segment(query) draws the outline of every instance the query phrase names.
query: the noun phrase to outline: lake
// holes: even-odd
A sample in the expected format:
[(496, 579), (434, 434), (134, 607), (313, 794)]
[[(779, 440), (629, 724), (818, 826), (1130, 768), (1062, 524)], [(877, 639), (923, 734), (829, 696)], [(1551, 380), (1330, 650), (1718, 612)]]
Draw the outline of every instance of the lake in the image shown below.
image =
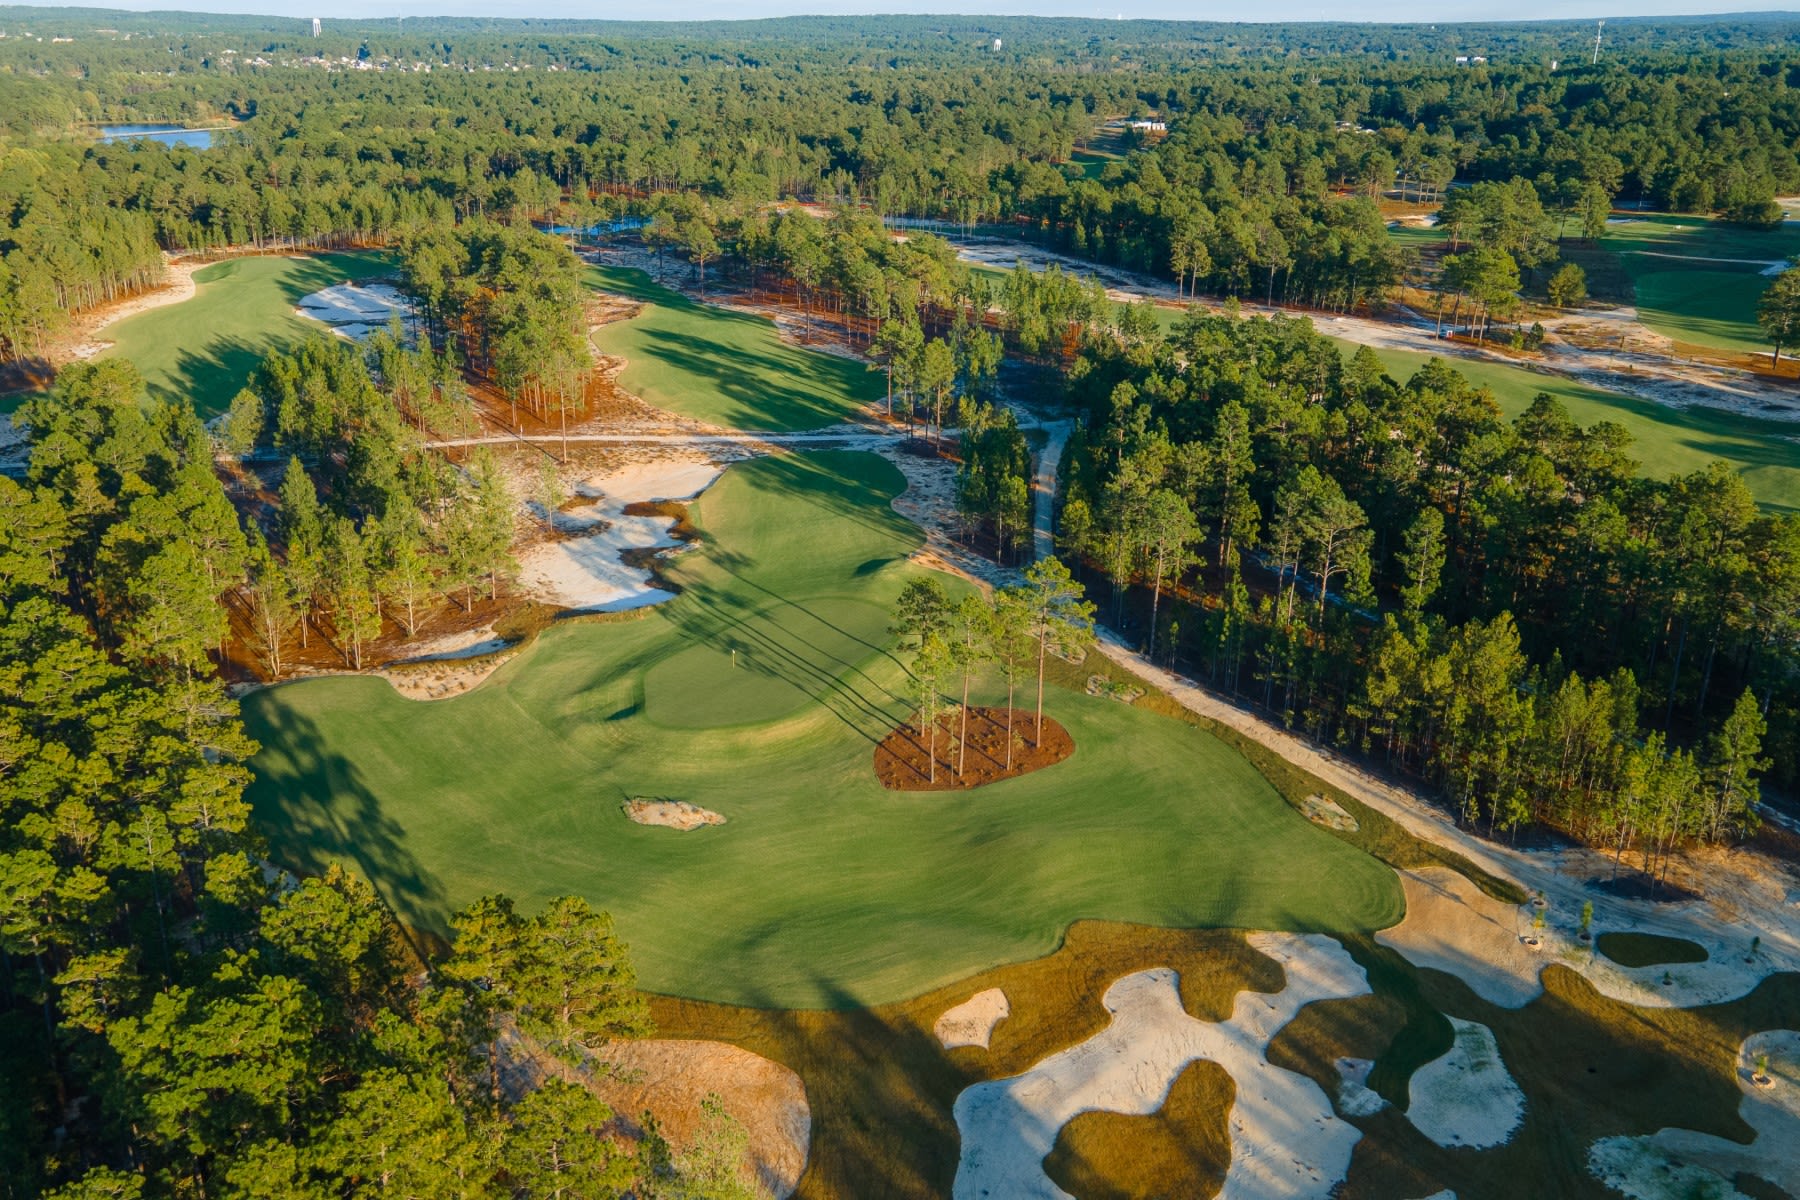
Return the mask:
[(114, 124), (98, 126), (99, 141), (109, 144), (124, 141), (155, 141), (170, 146), (183, 145), (204, 150), (212, 145), (213, 131), (188, 129), (167, 125)]

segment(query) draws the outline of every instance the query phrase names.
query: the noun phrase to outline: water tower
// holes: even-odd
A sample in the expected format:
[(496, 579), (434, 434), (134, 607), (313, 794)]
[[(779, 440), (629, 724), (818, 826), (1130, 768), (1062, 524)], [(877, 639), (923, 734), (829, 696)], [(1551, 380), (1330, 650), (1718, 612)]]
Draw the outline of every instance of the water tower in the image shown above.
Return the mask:
[(311, 20), (312, 34), (313, 39), (321, 36), (321, 20), (316, 17)]

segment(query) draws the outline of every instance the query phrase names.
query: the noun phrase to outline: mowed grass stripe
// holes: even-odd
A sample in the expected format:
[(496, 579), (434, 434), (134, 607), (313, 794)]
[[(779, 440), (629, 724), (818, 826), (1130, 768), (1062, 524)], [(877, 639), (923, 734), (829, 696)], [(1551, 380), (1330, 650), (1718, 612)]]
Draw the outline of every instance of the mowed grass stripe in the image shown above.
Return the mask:
[(836, 425), (884, 394), (883, 378), (858, 361), (785, 343), (769, 319), (698, 302), (655, 283), (641, 270), (596, 267), (589, 270), (588, 280), (596, 289), (630, 297), (645, 305), (635, 317), (602, 326), (591, 335), (598, 350), (628, 360), (619, 385), (658, 408), (725, 427), (761, 432), (790, 432)]
[(144, 377), (152, 396), (170, 400), (190, 399), (203, 418), (222, 412), (268, 354), (289, 348), (309, 336), (325, 332), (327, 326), (295, 314), (294, 308), (303, 297), (331, 285), (388, 274), (394, 269), (391, 256), (375, 252), (345, 252), (302, 257), (251, 257), (228, 259), (203, 268), (195, 273), (196, 294), (188, 300), (131, 317), (106, 330), (102, 336), (114, 343), (103, 356), (129, 358)]
[[(372, 875), (407, 921), (440, 929), (447, 912), (487, 892), (508, 891), (530, 910), (556, 894), (577, 892), (615, 913), (648, 988), (665, 993), (769, 1008), (835, 1008), (899, 1000), (992, 966), (1049, 952), (1072, 920), (1096, 917), (1168, 926), (1367, 930), (1393, 923), (1403, 907), (1392, 871), (1301, 819), (1243, 757), (1205, 732), (1134, 707), (1054, 689), (1048, 707), (1076, 735), (1077, 753), (1060, 766), (972, 793), (888, 793), (872, 777), (873, 738), (906, 712), (905, 677), (878, 619), (917, 568), (904, 560), (919, 535), (887, 506), (904, 482), (891, 465), (873, 455), (834, 453), (758, 460), (732, 467), (696, 507), (704, 548), (677, 561), (683, 595), (634, 622), (557, 625), (473, 694), (428, 705), (404, 700), (376, 679), (329, 679), (260, 692), (246, 699), (246, 719), (262, 744), (252, 802), (279, 860), (308, 868), (346, 859)], [(661, 666), (695, 645), (722, 646), (734, 612), (807, 614), (781, 629), (790, 687), (806, 692), (806, 704), (771, 706), (761, 686), (734, 686), (752, 667), (722, 654), (662, 681), (712, 711), (704, 728), (669, 728), (644, 708)], [(619, 806), (638, 794), (691, 800), (726, 814), (729, 824), (688, 834), (630, 824)], [(843, 639), (817, 636), (821, 618), (851, 632), (866, 651), (849, 667)], [(851, 623), (843, 601), (877, 615)]]

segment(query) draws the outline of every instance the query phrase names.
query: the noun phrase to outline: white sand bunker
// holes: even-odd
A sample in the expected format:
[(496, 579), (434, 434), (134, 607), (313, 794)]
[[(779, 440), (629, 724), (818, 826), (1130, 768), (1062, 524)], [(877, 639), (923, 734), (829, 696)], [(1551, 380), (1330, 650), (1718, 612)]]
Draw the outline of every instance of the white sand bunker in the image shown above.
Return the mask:
[(1541, 972), (1553, 956), (1549, 946), (1557, 937), (1547, 927), (1539, 936), (1545, 945), (1535, 948), (1526, 943), (1532, 932), (1530, 919), (1517, 907), (1490, 898), (1464, 876), (1446, 867), (1430, 867), (1399, 872), (1406, 900), (1406, 917), (1398, 926), (1377, 933), (1377, 941), (1392, 948), (1416, 966), (1440, 970), (1463, 979), (1480, 997), (1506, 1008), (1521, 1008), (1542, 993)]
[(712, 484), (724, 466), (706, 457), (685, 456), (659, 459), (589, 478), (576, 487), (577, 493), (595, 502), (555, 514), (554, 524), (561, 533), (594, 532), (538, 545), (520, 557), (520, 582), (524, 590), (540, 600), (573, 611), (616, 611), (654, 604), (672, 598), (672, 592), (653, 586), (650, 572), (626, 564), (620, 555), (629, 550), (667, 549), (682, 545), (671, 533), (675, 520), (662, 516), (627, 516), (623, 509), (637, 502), (691, 498)]
[(1341, 1057), (1334, 1061), (1340, 1079), (1337, 1102), (1338, 1111), (1344, 1115), (1362, 1117), (1372, 1116), (1387, 1106), (1387, 1101), (1378, 1093), (1368, 1087), (1367, 1082), (1374, 1066), (1373, 1060), (1348, 1057)]
[(1310, 1078), (1269, 1065), (1264, 1055), (1270, 1039), (1312, 1000), (1368, 994), (1367, 976), (1337, 942), (1319, 935), (1254, 933), (1248, 942), (1283, 966), (1287, 987), (1275, 994), (1239, 993), (1229, 1022), (1197, 1021), (1182, 1008), (1176, 972), (1166, 967), (1139, 972), (1116, 981), (1101, 998), (1113, 1021), (1089, 1040), (1044, 1059), (1021, 1076), (972, 1085), (959, 1096), (953, 1109), (963, 1143), (953, 1194), (956, 1200), (1001, 1197), (1017, 1200), (1070, 1200), (1043, 1172), (1042, 1164), (1062, 1127), (1078, 1113), (1100, 1110), (1145, 1116), (1159, 1110), (1182, 1069), (1199, 1058), (1218, 1062), (1232, 1076), (1236, 1091), (1229, 1122), (1233, 1153), (1221, 1196), (1236, 1199), (1327, 1197), (1343, 1178), (1360, 1132), (1333, 1115), (1328, 1098)]
[(683, 831), (690, 831), (707, 826), (716, 826), (726, 823), (726, 818), (720, 814), (687, 801), (640, 798), (632, 799), (622, 806), (625, 815), (632, 821), (641, 825), (667, 827)]
[(596, 1056), (614, 1069), (607, 1075), (596, 1074), (587, 1086), (619, 1114), (634, 1119), (648, 1109), (678, 1152), (690, 1144), (700, 1129), (702, 1102), (709, 1093), (718, 1095), (726, 1112), (742, 1124), (749, 1139), (745, 1172), (777, 1200), (793, 1195), (810, 1149), (810, 1110), (802, 1080), (790, 1068), (726, 1043), (695, 1040), (649, 1039), (610, 1043)]
[[(1589, 1171), (1614, 1190), (1634, 1200), (1673, 1200), (1690, 1197), (1731, 1200), (1742, 1196), (1729, 1182), (1739, 1173), (1757, 1176), (1793, 1195), (1800, 1195), (1800, 1031), (1778, 1030), (1753, 1034), (1740, 1048), (1736, 1074), (1742, 1094), (1738, 1115), (1757, 1132), (1749, 1146), (1688, 1129), (1666, 1128), (1649, 1137), (1615, 1137), (1598, 1140), (1589, 1150)], [(1766, 1072), (1758, 1079), (1758, 1068), (1766, 1055)]]
[(331, 327), (333, 332), (355, 341), (362, 341), (377, 331), (385, 328), (394, 315), (399, 314), (404, 320), (414, 312), (414, 305), (399, 289), (385, 284), (364, 284), (344, 283), (325, 288), (301, 299), (295, 311), (300, 316), (319, 321)]
[(1451, 1051), (1419, 1068), (1411, 1078), (1407, 1117), (1425, 1136), (1442, 1147), (1484, 1148), (1500, 1145), (1508, 1141), (1522, 1122), (1526, 1098), (1503, 1064), (1491, 1029), (1479, 1023), (1449, 1017), (1456, 1035)]
[(1746, 962), (1740, 947), (1735, 950), (1720, 942), (1695, 941), (1706, 949), (1710, 957), (1704, 962), (1657, 965), (1633, 968), (1624, 966), (1596, 953), (1587, 954), (1578, 967), (1583, 975), (1601, 995), (1640, 1007), (1695, 1007), (1728, 1002), (1749, 994), (1773, 969), (1767, 961)]
[(1302, 813), (1311, 821), (1324, 827), (1344, 832), (1356, 832), (1359, 827), (1358, 822), (1336, 801), (1321, 795), (1306, 796), (1302, 802)]
[(946, 1049), (967, 1046), (988, 1049), (993, 1031), (1001, 1021), (1010, 1015), (1010, 1003), (1004, 991), (998, 988), (991, 988), (978, 993), (968, 1000), (945, 1011), (934, 1024), (934, 1034)]

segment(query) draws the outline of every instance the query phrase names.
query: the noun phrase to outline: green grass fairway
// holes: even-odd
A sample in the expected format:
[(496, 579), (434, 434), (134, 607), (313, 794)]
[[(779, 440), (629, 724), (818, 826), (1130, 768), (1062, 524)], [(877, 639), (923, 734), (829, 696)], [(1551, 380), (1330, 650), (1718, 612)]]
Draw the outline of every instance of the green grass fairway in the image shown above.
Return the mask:
[(833, 426), (884, 395), (883, 377), (860, 362), (783, 343), (770, 320), (701, 303), (654, 283), (643, 271), (592, 267), (587, 274), (592, 287), (644, 301), (645, 309), (630, 321), (614, 322), (594, 331), (593, 342), (602, 352), (627, 359), (620, 385), (661, 409), (731, 428), (769, 433)]
[(226, 260), (201, 269), (195, 276), (197, 293), (187, 301), (139, 314), (108, 329), (103, 336), (115, 343), (105, 354), (130, 358), (142, 373), (152, 395), (165, 399), (190, 398), (203, 418), (222, 412), (266, 355), (326, 329), (320, 323), (295, 315), (294, 308), (302, 297), (336, 283), (386, 274), (393, 269), (391, 258), (381, 253), (353, 252), (302, 257), (249, 257)]
[[(1600, 244), (1601, 251), (1615, 255), (1632, 281), (1639, 316), (1647, 327), (1686, 343), (1725, 350), (1756, 353), (1768, 352), (1768, 344), (1756, 323), (1755, 307), (1771, 278), (1761, 275), (1764, 263), (1800, 255), (1800, 225), (1790, 221), (1773, 230), (1756, 230), (1693, 215), (1648, 214), (1610, 225)], [(1756, 260), (1738, 263), (1700, 261), (1708, 259)]]
[[(1506, 364), (1447, 357), (1446, 362), (1476, 385), (1489, 387), (1502, 410), (1510, 416), (1525, 410), (1538, 392), (1547, 392), (1563, 404), (1577, 422), (1588, 425), (1605, 420), (1621, 424), (1633, 437), (1630, 451), (1648, 475), (1662, 477), (1695, 471), (1716, 457), (1734, 464), (1761, 504), (1774, 508), (1800, 509), (1800, 447), (1792, 425), (1707, 409), (1680, 410)], [(1417, 351), (1375, 350), (1391, 376), (1404, 382), (1431, 358)], [(1347, 356), (1356, 349), (1356, 343), (1334, 338)]]
[[(902, 999), (995, 965), (1049, 953), (1073, 919), (1095, 917), (1170, 926), (1368, 930), (1398, 920), (1403, 902), (1390, 869), (1302, 819), (1243, 757), (1207, 733), (1136, 707), (1053, 688), (1047, 708), (1075, 734), (1077, 753), (1056, 767), (972, 793), (892, 793), (878, 786), (870, 766), (874, 742), (907, 710), (901, 666), (885, 651), (890, 602), (919, 569), (904, 561), (920, 534), (888, 507), (903, 479), (875, 455), (837, 453), (754, 460), (731, 468), (694, 507), (705, 548), (675, 561), (681, 596), (634, 621), (558, 624), (472, 694), (431, 704), (403, 700), (382, 680), (341, 677), (257, 692), (244, 702), (249, 729), (263, 744), (251, 799), (277, 859), (313, 869), (334, 858), (360, 865), (410, 923), (440, 928), (446, 912), (490, 891), (508, 891), (530, 910), (556, 894), (576, 892), (614, 912), (648, 989), (766, 1007), (843, 1007)], [(619, 810), (634, 795), (689, 800), (724, 813), (729, 824), (690, 833), (632, 825)]]

